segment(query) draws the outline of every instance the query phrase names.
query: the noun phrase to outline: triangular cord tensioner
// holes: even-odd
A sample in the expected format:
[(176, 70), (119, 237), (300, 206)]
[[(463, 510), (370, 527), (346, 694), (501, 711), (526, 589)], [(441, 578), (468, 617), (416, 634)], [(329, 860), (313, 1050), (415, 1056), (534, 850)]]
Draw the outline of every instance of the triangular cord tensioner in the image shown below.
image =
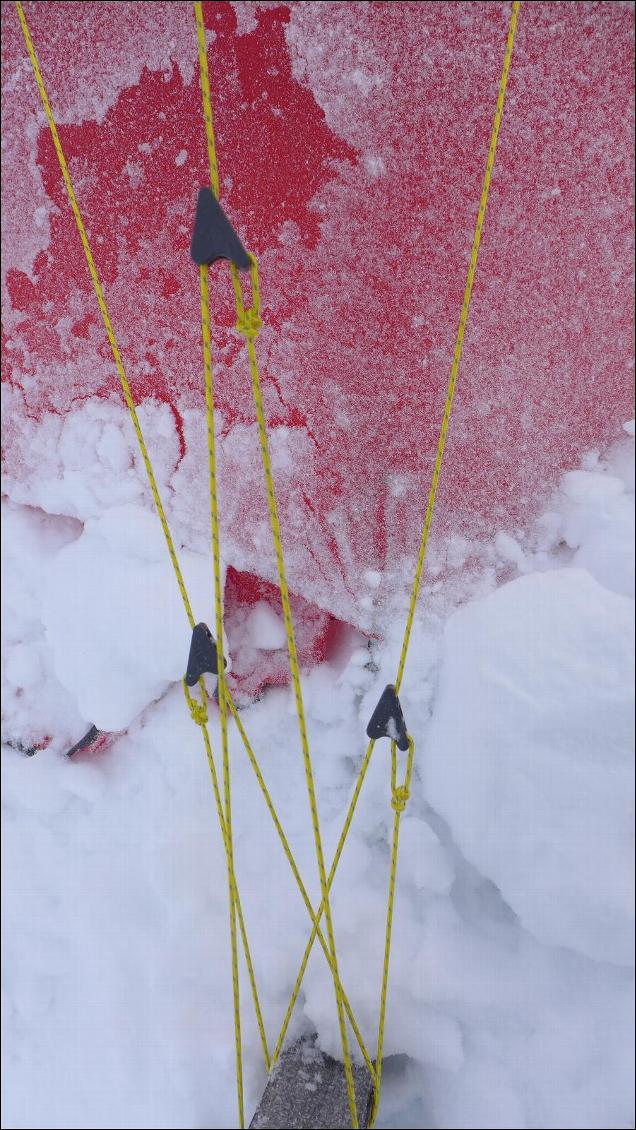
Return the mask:
[[(218, 674), (218, 664), (216, 643), (212, 634), (206, 624), (202, 622), (196, 625), (193, 630), (185, 680), (187, 687), (194, 687), (204, 673)], [(223, 665), (227, 665), (225, 659)]]
[(220, 259), (229, 260), (240, 270), (249, 270), (251, 265), (248, 254), (219, 202), (210, 188), (204, 187), (199, 190), (191, 246), (191, 258), (200, 266), (212, 264)]
[(374, 711), (367, 727), (367, 736), (375, 740), (384, 737), (394, 740), (401, 751), (406, 752), (409, 748), (409, 737), (400, 702), (395, 687), (390, 683), (385, 688)]

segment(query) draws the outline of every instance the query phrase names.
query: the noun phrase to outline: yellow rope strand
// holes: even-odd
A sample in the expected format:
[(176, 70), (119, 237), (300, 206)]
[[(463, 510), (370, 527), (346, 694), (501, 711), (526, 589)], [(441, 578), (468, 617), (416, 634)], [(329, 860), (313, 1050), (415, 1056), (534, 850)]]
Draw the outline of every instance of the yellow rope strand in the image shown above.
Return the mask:
[(218, 695), (221, 735), (226, 834), (225, 841), (228, 879), (230, 934), (236, 1061), (237, 1094), (240, 1126), (244, 1127), (244, 1107), (239, 975), (234, 891), (236, 886), (234, 870), (228, 728), (223, 646), (223, 593), (221, 571), (214, 423), (214, 400), (209, 305), (208, 267), (200, 266), (201, 307), (206, 406), (210, 492), (210, 504), (216, 632)]
[[(452, 365), (434, 469), (421, 538), (414, 580), (395, 686), (398, 691), (402, 682), (419, 591), (450, 419), (477, 261), (502, 115), (518, 17), (520, 2), (514, 2), (512, 9), (504, 60), (484, 179)], [(399, 839), (399, 821), (401, 810), (395, 811), (386, 941), (381, 996), (381, 1011), (378, 1038), (379, 1056), (383, 1046), (394, 893)], [(373, 739), (369, 744), (361, 766), (327, 883), (330, 888), (341, 856), (375, 744)], [(272, 1057), (273, 1063), (277, 1061), (300, 989), (309, 958), (316, 936), (315, 925), (306, 947), (282, 1027)], [(377, 1113), (380, 1097), (381, 1061), (379, 1057), (376, 1061), (377, 1078), (374, 1099), (374, 1118)], [(321, 904), (316, 915), (316, 923), (320, 920), (325, 905)], [(412, 745), (408, 754), (412, 766)]]
[(271, 531), (273, 539), (291, 674), (313, 831), (316, 857), (331, 961), (330, 966), (333, 978), (349, 1103), (353, 1128), (359, 1127), (351, 1060), (339, 974), (334, 930), (318, 812), (312, 763), (309, 749), (295, 636), (291, 611), (273, 477), (255, 341), (260, 328), (260, 298), (258, 268), (256, 258), (251, 254), (252, 308), (245, 310), (238, 271), (232, 263), (232, 276), (236, 301), (237, 321), (236, 328), (244, 336), (248, 358), (266, 489)]
[[(331, 955), (302, 879), (291, 848), (279, 819), (268, 789), (239, 714), (233, 702), (229, 699), (228, 704), (242, 739), (251, 765), (285, 854), (312, 922), (316, 930), (317, 937), (328, 963), (332, 969)], [(373, 1078), (376, 1072), (344, 989), (340, 983), (344, 1007), (370, 1074)], [(277, 1051), (272, 1057), (272, 1066), (275, 1064), (283, 1044), (279, 1041)]]
[[(204, 121), (206, 125), (206, 132), (212, 189), (217, 197), (219, 193), (218, 170), (216, 156), (204, 27), (201, 4), (195, 3)], [(285, 852), (310, 915), (314, 922), (313, 910), (292, 853), (275, 810), (258, 765), (237, 712), (230, 697), (225, 695), (219, 682), (219, 705), (223, 714), (222, 700), (225, 699), (235, 719), (246, 750)], [(236, 304), (240, 330), (246, 331), (249, 336), (248, 346), (260, 328), (258, 281), (255, 259), (253, 262), (253, 308), (245, 312), (241, 297)], [(364, 1056), (371, 1070), (372, 1065), (348, 1001), (340, 984), (335, 956), (335, 947), (332, 947), (333, 953), (328, 950), (322, 934), (318, 929), (322, 945), (331, 967), (337, 994), (340, 993), (339, 1012), (344, 1007), (348, 1015)], [(213, 438), (214, 401), (212, 392), (211, 363), (206, 362), (206, 400), (208, 415), (208, 434), (212, 433), (212, 439), (209, 443), (211, 474), (211, 499), (216, 500), (216, 474), (214, 469)], [(207, 270), (201, 267), (202, 289), (202, 322), (209, 337), (209, 300), (207, 292)], [(289, 600), (287, 595), (287, 600), (283, 599), (287, 606), (286, 629), (291, 628), (291, 641), (290, 656), (293, 655), (297, 676), (295, 687), (297, 691), (297, 704), (300, 691), (297, 660)], [(280, 530), (276, 519), (277, 536), (274, 532), (274, 539), (280, 548), (280, 555), (277, 560), (283, 571), (283, 584), (286, 590)], [(355, 1099), (351, 1069), (349, 1059), (348, 1078), (349, 1099), (354, 1105), (353, 1115), (355, 1124)], [(216, 502), (212, 501), (213, 514), (212, 523), (214, 539), (218, 541), (218, 514), (214, 514)], [(344, 1035), (345, 1064), (348, 1057), (344, 1019), (340, 1018), (341, 1031)], [(270, 465), (270, 498), (274, 498)], [(217, 617), (217, 638), (222, 639), (221, 630)], [(301, 724), (304, 730), (304, 717), (301, 698)], [(236, 294), (237, 273), (233, 272)], [(255, 355), (250, 361), (250, 369), (256, 361)], [(219, 672), (224, 667), (219, 656)], [(217, 599), (217, 613), (220, 604)], [(288, 630), (288, 644), (290, 639)]]
[(202, 92), (203, 112), (206, 130), (206, 135), (211, 185), (213, 193), (219, 199), (219, 180), (210, 90), (205, 29), (201, 3), (196, 0), (194, 4), (198, 46), (198, 54), (200, 70), (200, 83)]
[(119, 349), (117, 343), (99, 277), (97, 271), (65, 157), (24, 12), (22, 4), (16, 0), (16, 7), (33, 71), (59, 163), (70, 204), (84, 252), (88, 268), (125, 400), (137, 438), (154, 502), (160, 521), (185, 609), (191, 628), (196, 625), (156, 480)]
[[(244, 1099), (239, 976), (235, 894), (236, 884), (234, 868), (230, 769), (229, 760), (228, 713), (223, 646), (223, 592), (221, 572), (220, 541), (215, 434), (215, 408), (211, 343), (210, 306), (207, 265), (200, 265), (201, 314), (205, 388), (210, 496), (210, 511), (214, 585), (218, 686), (225, 809), (225, 841), (228, 881), (236, 1066), (237, 1096), (240, 1127), (244, 1127)], [(194, 2), (197, 33), (203, 115), (205, 121), (211, 188), (218, 199), (219, 185), (208, 71), (204, 22), (201, 2)]]
[[(457, 380), (477, 263), (504, 105), (520, 5), (520, 0), (514, 0), (512, 7), (498, 94), (476, 223), (444, 411), (420, 545), (395, 686), (398, 692), (403, 678), (436, 498)], [(391, 948), (396, 876), (399, 847), (400, 819), (409, 797), (414, 755), (414, 742), (410, 737), (404, 784), (397, 786), (397, 751), (395, 741), (391, 745), (391, 786), (394, 817), (381, 990), (373, 1106), (369, 1125), (373, 1127), (379, 1108), (381, 1092), (383, 1048)]]
[[(287, 1031), (300, 990), (309, 959), (317, 934), (319, 923), (324, 911), (324, 901), (323, 899), (315, 916), (315, 922), (304, 952), (299, 970), (286, 1011), (282, 1026), (272, 1056), (272, 1064), (276, 1063), (281, 1053)], [(357, 805), (362, 788), (375, 746), (373, 738), (368, 745), (357, 779), (344, 823), (328, 876), (327, 884), (329, 891), (333, 883)], [(376, 1074), (373, 1069), (372, 1075)]]
[(480, 199), (465, 287), (444, 409), (420, 543), (409, 607), (395, 685), (398, 694), (402, 683), (422, 577), (433, 514), (437, 497), (438, 487), (455, 393), (456, 382), (463, 349), (464, 339), (483, 228), (503, 111), (520, 5), (520, 0), (515, 0), (512, 7), (503, 66)]
[(391, 784), (392, 798), (391, 803), (394, 814), (390, 869), (388, 891), (384, 955), (381, 988), (375, 1075), (373, 1105), (369, 1123), (370, 1128), (374, 1125), (380, 1103), (383, 1059), (384, 1036), (392, 936), (392, 930), (399, 845), (399, 837), (401, 816), (409, 799), (414, 756), (414, 741), (409, 737), (409, 747), (404, 781), (402, 785), (397, 785), (397, 751), (395, 742), (391, 742)]
[[(208, 715), (206, 694), (203, 680), (200, 680), (201, 703), (199, 703), (192, 697), (184, 680), (183, 688), (193, 721), (202, 728), (207, 759), (212, 780), (218, 818), (227, 857), (227, 831), (217, 773), (207, 726)], [(235, 874), (233, 880), (234, 898), (246, 963), (266, 1069), (270, 1071), (271, 1063), (253, 965)]]

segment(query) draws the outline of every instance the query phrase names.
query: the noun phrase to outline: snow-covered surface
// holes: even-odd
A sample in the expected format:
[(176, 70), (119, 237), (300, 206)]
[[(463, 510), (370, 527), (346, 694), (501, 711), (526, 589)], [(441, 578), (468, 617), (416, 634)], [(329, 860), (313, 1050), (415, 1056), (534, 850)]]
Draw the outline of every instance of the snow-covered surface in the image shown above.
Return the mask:
[[(632, 794), (633, 440), (625, 434), (605, 456), (593, 453), (565, 476), (541, 518), (525, 531), (505, 529), (489, 544), (434, 544), (401, 701), (418, 749), (412, 795), (403, 823), (387, 1026), (384, 1098), (380, 1127), (628, 1128), (632, 1126)], [(202, 743), (175, 682), (182, 671), (184, 634), (156, 532), (135, 500), (115, 495), (111, 509), (78, 518), (57, 518), (15, 502), (3, 506), (4, 789), (4, 1117), (6, 1127), (223, 1127), (236, 1122), (224, 859)], [(307, 918), (240, 744), (231, 736), (237, 869), (270, 1039), (281, 1021), (308, 931)], [(366, 1037), (373, 1047), (381, 966), (391, 810), (387, 750), (378, 744), (334, 889), (334, 914), (343, 978)], [(383, 685), (394, 677), (402, 618), (399, 614), (384, 644), (357, 648), (343, 670), (324, 664), (304, 676), (305, 695), (327, 855), (333, 852), (364, 745), (364, 727)], [(244, 710), (243, 719), (314, 900), (317, 885), (291, 693), (278, 687)], [(309, 966), (294, 1028), (316, 1029), (325, 1050), (338, 1055), (337, 1022), (324, 961), (318, 952)], [(139, 710), (126, 735), (101, 757), (68, 762), (61, 750), (99, 710), (103, 725), (124, 725)], [(258, 603), (245, 621), (245, 639), (251, 648), (280, 647), (280, 621)], [(265, 1079), (244, 981), (248, 1106), (253, 1109)], [(209, 602), (209, 559), (203, 548), (183, 555), (192, 589)], [(28, 759), (14, 747), (50, 733), (50, 747)]]

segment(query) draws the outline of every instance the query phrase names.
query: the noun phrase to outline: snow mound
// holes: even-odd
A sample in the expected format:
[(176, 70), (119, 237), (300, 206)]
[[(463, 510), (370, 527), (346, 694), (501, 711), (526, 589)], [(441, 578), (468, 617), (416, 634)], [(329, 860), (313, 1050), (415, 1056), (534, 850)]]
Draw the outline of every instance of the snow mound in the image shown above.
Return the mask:
[(261, 600), (256, 603), (250, 611), (246, 619), (245, 628), (245, 641), (253, 648), (265, 650), (276, 650), (285, 646), (286, 638), (284, 625), (282, 620), (267, 602)]
[(2, 739), (19, 749), (30, 751), (49, 743), (55, 748), (68, 747), (83, 725), (72, 696), (55, 679), (52, 657), (42, 624), (41, 599), (46, 577), (60, 549), (79, 536), (82, 527), (71, 518), (52, 517), (26, 507), (16, 507), (3, 500), (1, 549), (2, 581), (1, 647), (2, 653)]
[(425, 778), (430, 801), (451, 825), (456, 842), (468, 859), (496, 883), (524, 926), (543, 943), (571, 948), (597, 960), (629, 964), (633, 953), (633, 885), (629, 845), (633, 819), (633, 601), (602, 587), (587, 571), (574, 568), (524, 576), (457, 611), (446, 624), (438, 697), (429, 736)]

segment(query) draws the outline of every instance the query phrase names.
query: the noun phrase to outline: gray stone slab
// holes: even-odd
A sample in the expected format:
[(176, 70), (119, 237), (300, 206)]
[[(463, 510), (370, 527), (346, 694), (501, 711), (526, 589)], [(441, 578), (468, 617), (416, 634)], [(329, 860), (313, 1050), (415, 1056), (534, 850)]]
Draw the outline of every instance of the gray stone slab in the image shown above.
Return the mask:
[[(259, 1106), (250, 1125), (253, 1130), (344, 1130), (352, 1125), (343, 1064), (326, 1055), (317, 1048), (315, 1038), (298, 1040), (283, 1052), (278, 1063), (271, 1074)], [(362, 1129), (368, 1127), (373, 1097), (373, 1084), (365, 1065), (359, 1066), (354, 1065), (353, 1069), (359, 1124)]]

